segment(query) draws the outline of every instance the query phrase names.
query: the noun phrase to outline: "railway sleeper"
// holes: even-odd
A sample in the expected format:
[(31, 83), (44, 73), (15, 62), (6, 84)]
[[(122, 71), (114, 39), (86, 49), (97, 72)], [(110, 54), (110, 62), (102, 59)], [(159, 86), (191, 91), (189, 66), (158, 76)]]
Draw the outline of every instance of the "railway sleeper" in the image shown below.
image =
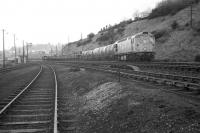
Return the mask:
[(52, 121), (31, 121), (27, 122), (14, 122), (0, 123), (0, 130), (10, 130), (25, 129), (43, 129), (45, 127), (49, 127), (49, 126), (51, 122)]
[(192, 77), (182, 76), (177, 75), (165, 74), (156, 73), (142, 72), (136, 71), (138, 72), (134, 71), (135, 74), (139, 74), (142, 75), (140, 74), (148, 76), (153, 76), (159, 78), (165, 78), (175, 80), (182, 80), (183, 82), (186, 81), (193, 83), (200, 83), (200, 79), (196, 77)]
[(152, 82), (158, 84), (163, 84), (164, 82), (164, 80), (159, 78), (153, 78), (152, 76)]
[(59, 131), (62, 132), (76, 133), (76, 127), (71, 126), (69, 127), (62, 127), (62, 125), (58, 124)]
[(164, 84), (171, 86), (174, 86), (174, 82), (176, 81), (165, 79), (164, 80)]
[(45, 113), (49, 114), (52, 110), (53, 109), (33, 109), (29, 110), (25, 109), (19, 109), (21, 110), (14, 109), (16, 110), (8, 111), (11, 113), (15, 115), (15, 114), (17, 115), (20, 114), (18, 115), (24, 114), (28, 114), (26, 115), (31, 114), (36, 114)]
[(48, 115), (41, 115), (37, 114), (35, 115), (9, 115), (4, 118), (1, 119), (1, 122), (5, 123), (20, 122), (25, 122), (40, 121), (49, 121), (51, 120), (51, 116), (50, 114)]
[(186, 87), (193, 91), (195, 91), (200, 92), (200, 85), (196, 84), (190, 84), (192, 83), (188, 84), (187, 85)]
[(50, 101), (25, 101), (27, 102), (21, 101), (17, 101), (17, 103), (19, 103), (23, 105), (39, 105), (52, 104), (54, 102)]
[(186, 81), (193, 83), (200, 83), (200, 78), (194, 77), (190, 77), (182, 76), (167, 74), (158, 74), (160, 73), (156, 74), (152, 73), (153, 74), (148, 74), (146, 75), (153, 76), (159, 78), (165, 78), (175, 80), (182, 80), (183, 82)]
[(148, 81), (151, 82), (155, 82), (155, 79), (151, 77), (148, 77)]
[(176, 87), (180, 87), (186, 89), (186, 90), (195, 91), (200, 91), (200, 85), (196, 84), (183, 82), (177, 81), (176, 80), (175, 85)]
[(28, 129), (21, 129), (7, 130), (1, 130), (0, 128), (0, 132), (3, 133), (9, 132), (10, 133), (42, 133), (47, 132), (50, 130), (48, 129), (43, 128), (41, 129), (35, 129), (32, 128)]

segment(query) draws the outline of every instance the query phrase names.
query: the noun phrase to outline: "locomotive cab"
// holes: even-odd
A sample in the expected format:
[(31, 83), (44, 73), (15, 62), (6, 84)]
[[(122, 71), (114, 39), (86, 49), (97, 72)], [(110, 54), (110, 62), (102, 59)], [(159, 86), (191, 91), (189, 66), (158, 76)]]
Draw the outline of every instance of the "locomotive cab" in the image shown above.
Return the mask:
[(138, 52), (153, 52), (154, 42), (155, 44), (155, 39), (146, 32), (141, 33), (143, 34), (136, 35), (134, 39), (135, 39), (135, 51)]

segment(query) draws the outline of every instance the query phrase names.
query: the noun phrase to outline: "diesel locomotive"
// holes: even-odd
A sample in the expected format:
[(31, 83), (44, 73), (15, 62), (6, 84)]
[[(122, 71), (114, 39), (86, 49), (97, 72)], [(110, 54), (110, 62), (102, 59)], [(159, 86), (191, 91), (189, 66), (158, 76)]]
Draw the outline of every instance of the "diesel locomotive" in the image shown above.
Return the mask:
[(130, 36), (129, 36), (120, 40), (119, 40), (112, 44), (106, 46), (100, 47), (90, 50), (75, 52), (74, 54), (66, 56), (67, 57), (47, 57), (44, 59), (59, 60), (110, 60), (129, 61), (150, 61), (154, 59), (155, 51), (155, 37), (149, 32), (143, 32)]

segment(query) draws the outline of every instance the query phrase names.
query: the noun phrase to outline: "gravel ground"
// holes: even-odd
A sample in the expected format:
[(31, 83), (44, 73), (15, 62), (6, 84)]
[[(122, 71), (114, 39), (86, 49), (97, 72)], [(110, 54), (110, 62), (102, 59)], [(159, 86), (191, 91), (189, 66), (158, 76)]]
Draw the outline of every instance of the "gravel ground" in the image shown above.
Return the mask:
[(117, 77), (113, 75), (95, 71), (81, 70), (78, 68), (70, 68), (66, 66), (56, 66), (59, 83), (58, 94), (62, 103), (62, 109), (59, 113), (66, 114), (73, 114), (72, 117), (65, 118), (68, 119), (74, 120), (73, 124), (66, 124), (63, 126), (72, 126), (76, 128), (76, 132), (85, 133), (156, 133), (196, 133), (200, 132), (200, 106), (194, 101), (159, 89), (159, 87), (147, 85), (124, 79), (119, 83)]
[(22, 87), (25, 87), (26, 83), (27, 85), (39, 71), (39, 66), (34, 65), (32, 66), (31, 66), (20, 69), (13, 70), (0, 75), (0, 101), (6, 98), (13, 93), (18, 89)]

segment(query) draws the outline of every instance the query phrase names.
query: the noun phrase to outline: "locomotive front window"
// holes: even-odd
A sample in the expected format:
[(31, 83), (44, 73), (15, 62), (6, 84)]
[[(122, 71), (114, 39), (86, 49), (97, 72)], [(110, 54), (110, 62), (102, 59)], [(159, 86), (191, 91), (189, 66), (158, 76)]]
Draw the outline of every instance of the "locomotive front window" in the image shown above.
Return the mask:
[(114, 48), (117, 53), (118, 49), (117, 44), (115, 44), (114, 47)]
[(131, 43), (134, 44), (134, 39), (135, 38), (131, 39)]

